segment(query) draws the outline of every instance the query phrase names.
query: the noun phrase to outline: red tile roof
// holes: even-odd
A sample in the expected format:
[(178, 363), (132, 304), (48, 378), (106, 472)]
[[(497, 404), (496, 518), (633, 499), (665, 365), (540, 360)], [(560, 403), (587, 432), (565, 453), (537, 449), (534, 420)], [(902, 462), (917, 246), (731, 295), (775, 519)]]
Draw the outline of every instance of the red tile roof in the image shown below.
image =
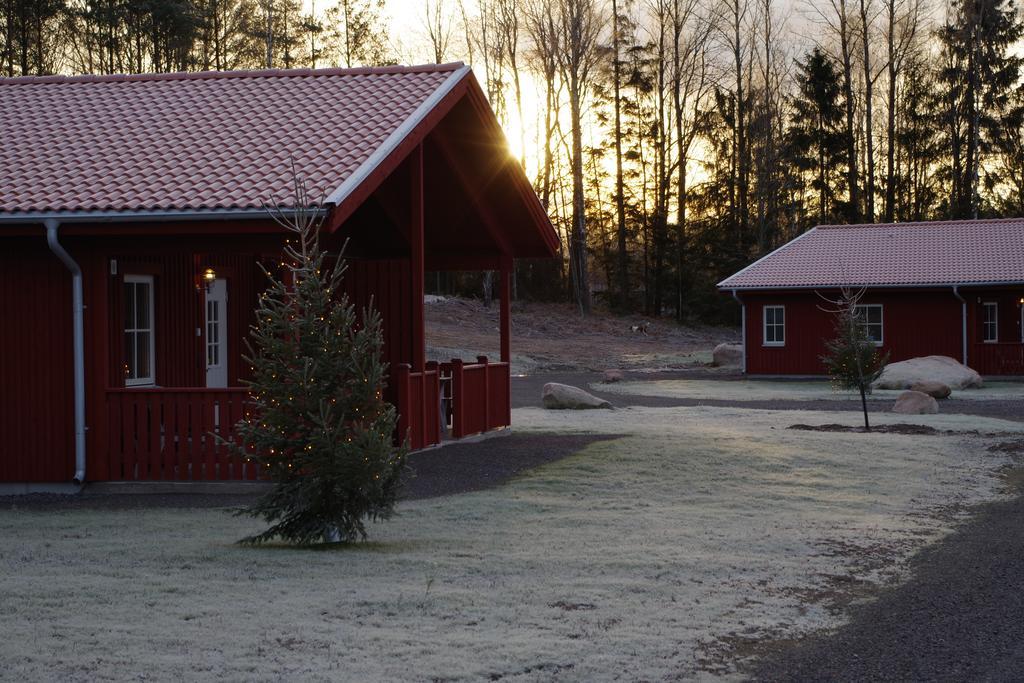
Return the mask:
[(460, 63), (434, 66), (367, 69), (283, 70), (155, 75), (16, 78), (0, 80), (0, 220), (13, 215), (71, 211), (210, 210), (260, 208), (268, 199), (285, 203), (291, 199), (291, 164), (311, 186), (329, 194), (375, 161), (374, 155), (435, 97), (466, 74)]
[(718, 284), (720, 289), (770, 289), (823, 287), (847, 285), (860, 286), (918, 286), (981, 283), (1024, 283), (1024, 219), (997, 219), (867, 225), (821, 226), (813, 229)]

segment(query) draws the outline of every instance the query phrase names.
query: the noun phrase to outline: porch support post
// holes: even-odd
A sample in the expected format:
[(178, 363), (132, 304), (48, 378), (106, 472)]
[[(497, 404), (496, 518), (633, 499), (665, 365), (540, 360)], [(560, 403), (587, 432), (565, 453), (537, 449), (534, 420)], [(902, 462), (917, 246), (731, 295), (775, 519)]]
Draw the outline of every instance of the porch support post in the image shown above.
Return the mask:
[(500, 270), (500, 360), (504, 363), (510, 363), (510, 332), (511, 276), (513, 265), (512, 257), (502, 255)]
[(425, 363), (424, 290), (424, 200), (423, 177), (423, 147), (421, 142), (411, 156), (411, 187), (410, 196), (411, 206), (410, 219), (411, 265), (412, 285), (413, 343), (412, 372), (423, 372)]

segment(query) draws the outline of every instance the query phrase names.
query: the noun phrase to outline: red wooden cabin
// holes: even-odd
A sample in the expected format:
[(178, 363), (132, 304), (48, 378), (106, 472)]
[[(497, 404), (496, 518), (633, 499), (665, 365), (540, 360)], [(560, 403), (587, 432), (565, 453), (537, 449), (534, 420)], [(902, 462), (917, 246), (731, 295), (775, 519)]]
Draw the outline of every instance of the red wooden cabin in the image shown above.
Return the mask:
[(752, 375), (821, 375), (825, 341), (835, 336), (834, 319), (825, 298), (837, 299), (841, 287), (866, 288), (862, 311), (867, 333), (893, 362), (928, 355), (952, 356), (984, 375), (1024, 375), (1024, 218), (891, 224), (818, 226), (718, 284), (720, 290), (737, 298), (743, 310), (744, 371)]
[[(358, 307), (372, 300), (384, 319), (385, 355), (392, 372), (389, 394), (415, 449), (439, 443), (445, 424), (453, 437), (509, 426), (509, 281), (515, 257), (552, 257), (558, 238), (519, 164), (509, 155), (503, 134), (468, 66), (440, 66), (124, 76), (0, 79), (0, 320), (0, 482), (252, 479), (256, 473), (218, 448), (209, 433), (227, 433), (246, 408), (245, 367), (241, 357), (257, 294), (265, 284), (256, 263), (275, 265), (287, 236), (264, 209), (269, 202), (287, 207), (292, 199), (292, 171), (324, 194), (325, 247), (350, 259), (345, 287)], [(426, 270), (495, 270), (501, 274), (501, 359), (456, 360), (440, 365), (425, 362), (423, 283)], [(442, 383), (449, 399), (440, 403)]]

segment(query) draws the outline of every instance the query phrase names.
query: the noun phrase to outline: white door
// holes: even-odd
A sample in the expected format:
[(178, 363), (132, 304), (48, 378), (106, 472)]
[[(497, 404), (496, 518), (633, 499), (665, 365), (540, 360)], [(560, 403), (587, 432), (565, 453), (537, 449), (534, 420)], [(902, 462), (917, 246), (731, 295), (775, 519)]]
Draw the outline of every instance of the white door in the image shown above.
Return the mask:
[(206, 361), (206, 386), (210, 388), (222, 388), (228, 386), (227, 340), (227, 283), (225, 279), (214, 279), (208, 286), (206, 296), (205, 333)]

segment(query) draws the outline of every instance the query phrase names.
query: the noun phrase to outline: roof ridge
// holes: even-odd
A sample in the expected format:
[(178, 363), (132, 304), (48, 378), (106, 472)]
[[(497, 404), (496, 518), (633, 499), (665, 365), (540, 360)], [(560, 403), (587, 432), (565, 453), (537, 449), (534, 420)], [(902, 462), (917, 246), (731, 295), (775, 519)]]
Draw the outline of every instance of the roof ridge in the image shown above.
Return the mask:
[(962, 219), (927, 221), (890, 222), (870, 223), (840, 224), (829, 224), (814, 226), (818, 229), (825, 230), (859, 229), (874, 228), (883, 229), (945, 226), (949, 225), (960, 226), (971, 224), (1001, 224), (1024, 223), (1024, 216), (1015, 218)]
[(424, 65), (343, 68), (335, 67), (313, 69), (309, 68), (216, 71), (156, 73), (96, 75), (92, 74), (74, 75), (21, 76), (12, 78), (0, 77), (0, 85), (25, 85), (71, 83), (173, 81), (226, 79), (237, 78), (275, 78), (374, 75), (413, 73), (452, 72), (464, 67), (464, 62), (451, 62), (442, 64), (422, 64)]

